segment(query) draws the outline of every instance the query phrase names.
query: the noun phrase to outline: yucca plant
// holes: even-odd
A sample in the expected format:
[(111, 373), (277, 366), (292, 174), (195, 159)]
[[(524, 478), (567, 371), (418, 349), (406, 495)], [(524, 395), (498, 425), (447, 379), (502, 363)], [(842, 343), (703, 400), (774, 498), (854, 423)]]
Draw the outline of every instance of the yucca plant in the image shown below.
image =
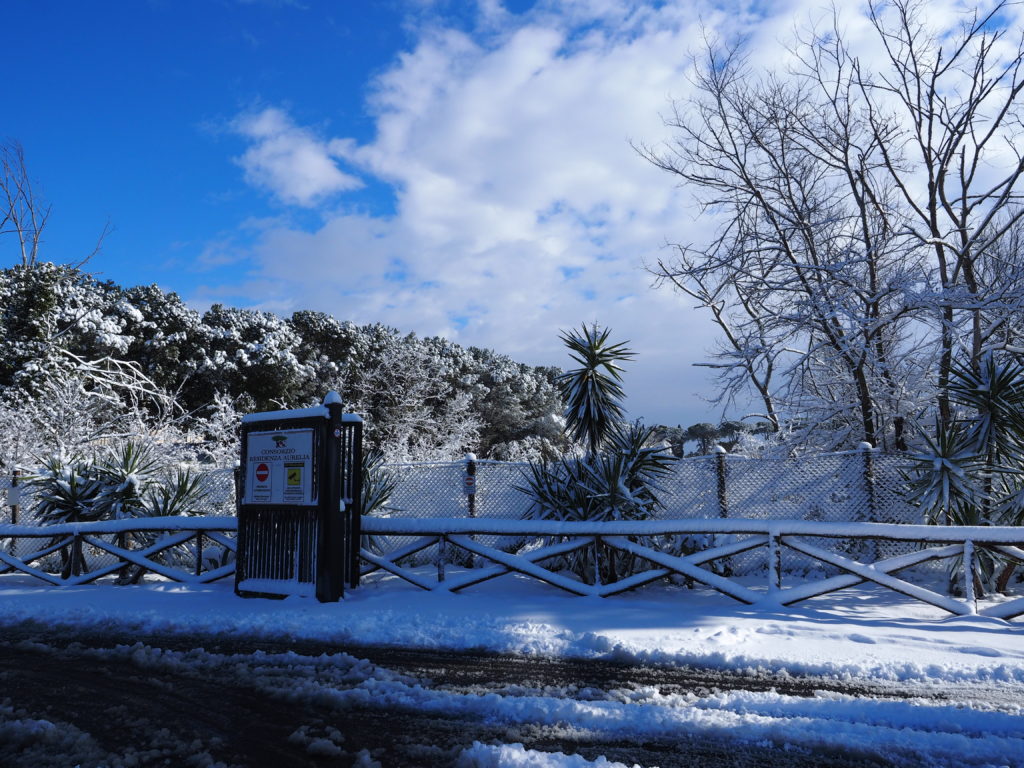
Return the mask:
[[(565, 521), (648, 520), (662, 505), (658, 497), (657, 479), (670, 471), (674, 458), (668, 450), (650, 445), (655, 431), (639, 424), (618, 425), (601, 453), (579, 458), (563, 458), (555, 462), (531, 463), (524, 472), (525, 485), (516, 487), (531, 499), (527, 517)], [(562, 566), (586, 583), (593, 583), (596, 577), (612, 581), (634, 571), (637, 565), (635, 556), (614, 552), (602, 558), (599, 569), (595, 561), (597, 554), (593, 547), (586, 547), (562, 557)]]
[[(98, 519), (99, 515), (95, 502), (102, 492), (103, 486), (95, 474), (93, 462), (77, 456), (71, 457), (60, 454), (46, 459), (37, 473), (28, 477), (27, 485), (33, 490), (35, 498), (34, 513), (43, 525), (71, 522), (86, 522)], [(71, 547), (63, 547), (60, 551), (62, 578), (79, 575), (83, 568), (84, 558), (80, 541), (76, 539)]]
[(98, 517), (102, 519), (121, 519), (153, 514), (146, 509), (145, 497), (150, 489), (159, 484), (159, 475), (163, 468), (152, 446), (137, 440), (128, 440), (110, 448), (94, 466), (94, 473), (104, 487), (95, 503)]
[(159, 482), (150, 485), (141, 500), (140, 512), (148, 516), (170, 516), (193, 515), (206, 497), (209, 491), (205, 478), (201, 475), (188, 468), (178, 467)]
[[(379, 514), (388, 509), (387, 504), (397, 485), (397, 479), (394, 473), (384, 466), (384, 452), (378, 448), (372, 448), (362, 452), (362, 515)], [(361, 546), (371, 552), (382, 554), (389, 546), (387, 538), (364, 533), (361, 537)]]
[[(80, 522), (148, 516), (173, 516), (193, 513), (208, 492), (201, 476), (188, 469), (178, 468), (169, 473), (161, 463), (153, 447), (139, 441), (128, 441), (112, 447), (97, 459), (58, 455), (43, 459), (39, 471), (28, 478), (36, 499), (34, 510), (41, 523), (45, 525), (63, 522)], [(85, 564), (80, 541), (70, 548), (61, 551), (63, 576), (78, 575)], [(138, 545), (146, 546), (156, 540), (153, 534), (135, 533), (131, 537)], [(117, 535), (120, 547), (129, 547), (129, 534), (121, 533)], [(142, 572), (136, 568), (135, 579)]]
[(92, 521), (100, 518), (100, 511), (96, 509), (95, 503), (103, 489), (103, 484), (96, 475), (93, 462), (81, 457), (58, 454), (45, 459), (41, 467), (35, 474), (28, 476), (27, 485), (32, 488), (35, 498), (34, 512), (42, 524)]
[(571, 358), (582, 366), (560, 375), (558, 383), (565, 406), (566, 429), (572, 439), (583, 445), (590, 454), (596, 454), (605, 440), (623, 419), (622, 369), (618, 364), (636, 356), (624, 343), (610, 343), (609, 338), (611, 331), (593, 324), (589, 327), (584, 324), (579, 331), (561, 332), (561, 339), (568, 349)]
[[(922, 433), (923, 448), (911, 454), (909, 478), (910, 498), (921, 507), (929, 523), (952, 525), (1024, 525), (1024, 366), (1014, 360), (1000, 360), (988, 353), (974, 368), (958, 364), (951, 368), (950, 398), (964, 415), (953, 423), (936, 425), (934, 438)], [(986, 589), (1005, 590), (1014, 571), (1014, 562), (1008, 562), (995, 551), (978, 546), (974, 578), (976, 594), (983, 594)], [(959, 590), (962, 563), (957, 559), (950, 573), (950, 591)]]

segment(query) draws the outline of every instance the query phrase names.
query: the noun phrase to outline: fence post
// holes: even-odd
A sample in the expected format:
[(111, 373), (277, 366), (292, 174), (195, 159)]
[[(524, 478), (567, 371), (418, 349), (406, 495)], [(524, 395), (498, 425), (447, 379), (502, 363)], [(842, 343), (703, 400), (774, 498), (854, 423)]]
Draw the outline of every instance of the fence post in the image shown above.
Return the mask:
[[(717, 485), (717, 498), (719, 517), (724, 519), (729, 517), (729, 508), (727, 478), (728, 478), (727, 451), (722, 445), (716, 445), (714, 449)], [(731, 563), (729, 559), (715, 561), (710, 567), (714, 573), (728, 577), (732, 576)], [(712, 535), (711, 540), (715, 546), (720, 542), (720, 536)]]
[[(870, 442), (860, 442), (859, 448), (862, 455), (864, 485), (868, 503), (867, 522), (878, 522), (874, 458), (874, 449)], [(874, 540), (869, 540), (864, 543), (864, 554), (871, 558), (872, 562), (878, 562), (878, 542)]]
[(714, 450), (716, 457), (717, 492), (717, 496), (720, 518), (729, 518), (729, 510), (727, 490), (727, 466), (726, 459), (727, 451), (722, 445), (716, 445)]
[(472, 518), (476, 517), (476, 483), (477, 465), (475, 453), (466, 453), (465, 458), (466, 466), (464, 480), (464, 488), (467, 498), (468, 516)]
[(965, 540), (963, 550), (963, 563), (965, 586), (965, 599), (971, 614), (977, 614), (977, 599), (975, 587), (975, 565), (974, 546), (972, 541)]
[(781, 590), (781, 535), (774, 528), (769, 532), (768, 553), (768, 569), (769, 581), (768, 588), (770, 594)]
[(11, 521), (12, 525), (17, 525), (20, 509), (20, 497), (21, 491), (19, 482), (20, 476), (20, 469), (14, 469), (12, 475), (11, 486), (8, 495), (8, 502), (11, 507)]
[(869, 522), (878, 522), (874, 461), (873, 457), (874, 453), (874, 449), (870, 442), (861, 442), (859, 447), (863, 457), (863, 468), (865, 488), (867, 494), (868, 506), (868, 514), (867, 518)]
[(447, 557), (447, 536), (443, 533), (439, 538), (438, 542), (437, 573), (437, 582), (442, 584), (445, 580), (445, 568)]

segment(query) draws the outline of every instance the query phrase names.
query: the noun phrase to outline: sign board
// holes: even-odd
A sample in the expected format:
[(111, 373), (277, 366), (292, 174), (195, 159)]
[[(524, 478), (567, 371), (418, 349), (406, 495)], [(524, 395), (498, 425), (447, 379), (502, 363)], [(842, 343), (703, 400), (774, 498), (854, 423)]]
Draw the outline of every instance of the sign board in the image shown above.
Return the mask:
[(277, 504), (307, 506), (318, 505), (317, 494), (313, 484), (314, 430), (310, 429), (285, 429), (269, 431), (249, 431), (245, 461), (246, 472), (245, 493), (241, 503), (250, 504)]
[(466, 494), (475, 494), (476, 490), (476, 475), (466, 474), (463, 477), (463, 489)]

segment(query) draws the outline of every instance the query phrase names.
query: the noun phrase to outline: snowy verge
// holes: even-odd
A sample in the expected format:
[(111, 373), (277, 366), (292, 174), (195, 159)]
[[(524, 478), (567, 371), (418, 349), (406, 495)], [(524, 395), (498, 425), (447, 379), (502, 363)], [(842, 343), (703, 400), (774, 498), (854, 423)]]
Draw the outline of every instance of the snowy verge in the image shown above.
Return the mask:
[(65, 626), (124, 633), (203, 635), (312, 640), (337, 645), (339, 650), (356, 645), (394, 645), (435, 649), (470, 649), (507, 653), (611, 659), (631, 662), (702, 666), (722, 669), (921, 683), (926, 686), (955, 682), (1024, 686), (1024, 624), (983, 617), (954, 617), (878, 587), (862, 586), (785, 609), (766, 601), (753, 606), (742, 605), (714, 592), (665, 586), (608, 599), (571, 596), (519, 577), (506, 577), (463, 594), (427, 592), (388, 576), (369, 581), (336, 604), (321, 604), (312, 599), (295, 597), (282, 600), (244, 599), (234, 595), (231, 584), (186, 585), (158, 582), (134, 586), (101, 584), (52, 589), (21, 575), (0, 576), (0, 627), (29, 621), (53, 628)]

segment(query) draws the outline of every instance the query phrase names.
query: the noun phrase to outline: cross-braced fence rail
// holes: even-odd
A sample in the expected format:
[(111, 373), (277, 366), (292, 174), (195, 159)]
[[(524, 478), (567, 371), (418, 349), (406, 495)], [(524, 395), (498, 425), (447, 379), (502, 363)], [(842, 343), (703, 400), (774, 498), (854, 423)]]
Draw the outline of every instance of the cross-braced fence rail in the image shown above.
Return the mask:
[[(870, 582), (957, 615), (980, 614), (1007, 620), (1024, 614), (1024, 596), (978, 608), (974, 574), (980, 548), (1024, 564), (1024, 527), (948, 527), (869, 523), (827, 523), (793, 520), (695, 520), (576, 522), (442, 518), (420, 520), (365, 517), (363, 521), (364, 546), (360, 549), (364, 575), (383, 570), (426, 590), (457, 591), (503, 576), (518, 573), (577, 595), (612, 596), (674, 575), (705, 585), (745, 604), (767, 601), (784, 606)], [(127, 582), (147, 571), (177, 582), (203, 584), (234, 575), (237, 523), (234, 517), (164, 517), (41, 526), (0, 525), (0, 573), (22, 572), (51, 585), (77, 585), (114, 575)], [(894, 574), (929, 562), (954, 558), (962, 559), (963, 597), (947, 596)], [(757, 550), (765, 552), (767, 591), (759, 591), (738, 580), (727, 565), (730, 558)], [(835, 573), (784, 587), (783, 552), (790, 551), (829, 566)], [(557, 558), (591, 547), (594, 583), (588, 584), (553, 565)], [(601, 559), (630, 556), (644, 568), (601, 582)], [(433, 547), (436, 580), (401, 562)], [(878, 543), (899, 543), (906, 552), (866, 562)], [(393, 547), (385, 552), (368, 546), (369, 540), (389, 542)], [(452, 567), (460, 550), (473, 567)], [(691, 551), (680, 553), (677, 544), (684, 537)], [(842, 548), (822, 543), (842, 541)]]
[(45, 526), (0, 525), (0, 574), (15, 572), (27, 574), (52, 585), (74, 585), (87, 583), (115, 574), (123, 581), (137, 580), (142, 573), (151, 572), (177, 582), (201, 584), (231, 576), (235, 573), (234, 555), (236, 547), (237, 520), (233, 517), (160, 517), (76, 523), (64, 523)]
[[(383, 569), (423, 589), (455, 592), (507, 574), (522, 574), (577, 595), (610, 596), (674, 575), (712, 588), (743, 603), (751, 604), (767, 600), (785, 606), (868, 582), (879, 585), (957, 615), (979, 614), (974, 577), (979, 547), (1024, 564), (1024, 527), (948, 527), (869, 523), (827, 523), (793, 520), (692, 520), (584, 522), (441, 519), (424, 520), (368, 518), (363, 521), (363, 534), (379, 542), (381, 537), (413, 539), (385, 553), (364, 545), (359, 555), (368, 564), (362, 575)], [(893, 574), (930, 561), (962, 558), (964, 598), (949, 597)], [(767, 593), (754, 590), (731, 577), (728, 567), (714, 567), (739, 554), (762, 548), (766, 551)], [(788, 549), (831, 567), (837, 574), (783, 587), (782, 553)], [(592, 549), (593, 585), (541, 564), (588, 547)], [(646, 564), (647, 568), (601, 584), (601, 558), (629, 555)], [(400, 563), (429, 548), (436, 548), (437, 581)], [(1006, 619), (1024, 614), (1024, 597), (985, 607), (980, 614)], [(849, 553), (875, 553), (879, 542), (900, 542), (909, 552), (866, 563)], [(476, 567), (449, 572), (454, 549), (467, 553)], [(670, 551), (681, 536), (704, 545), (683, 555)], [(508, 552), (489, 542), (499, 537), (519, 540), (518, 551)], [(843, 540), (847, 546), (843, 554), (807, 539)]]

